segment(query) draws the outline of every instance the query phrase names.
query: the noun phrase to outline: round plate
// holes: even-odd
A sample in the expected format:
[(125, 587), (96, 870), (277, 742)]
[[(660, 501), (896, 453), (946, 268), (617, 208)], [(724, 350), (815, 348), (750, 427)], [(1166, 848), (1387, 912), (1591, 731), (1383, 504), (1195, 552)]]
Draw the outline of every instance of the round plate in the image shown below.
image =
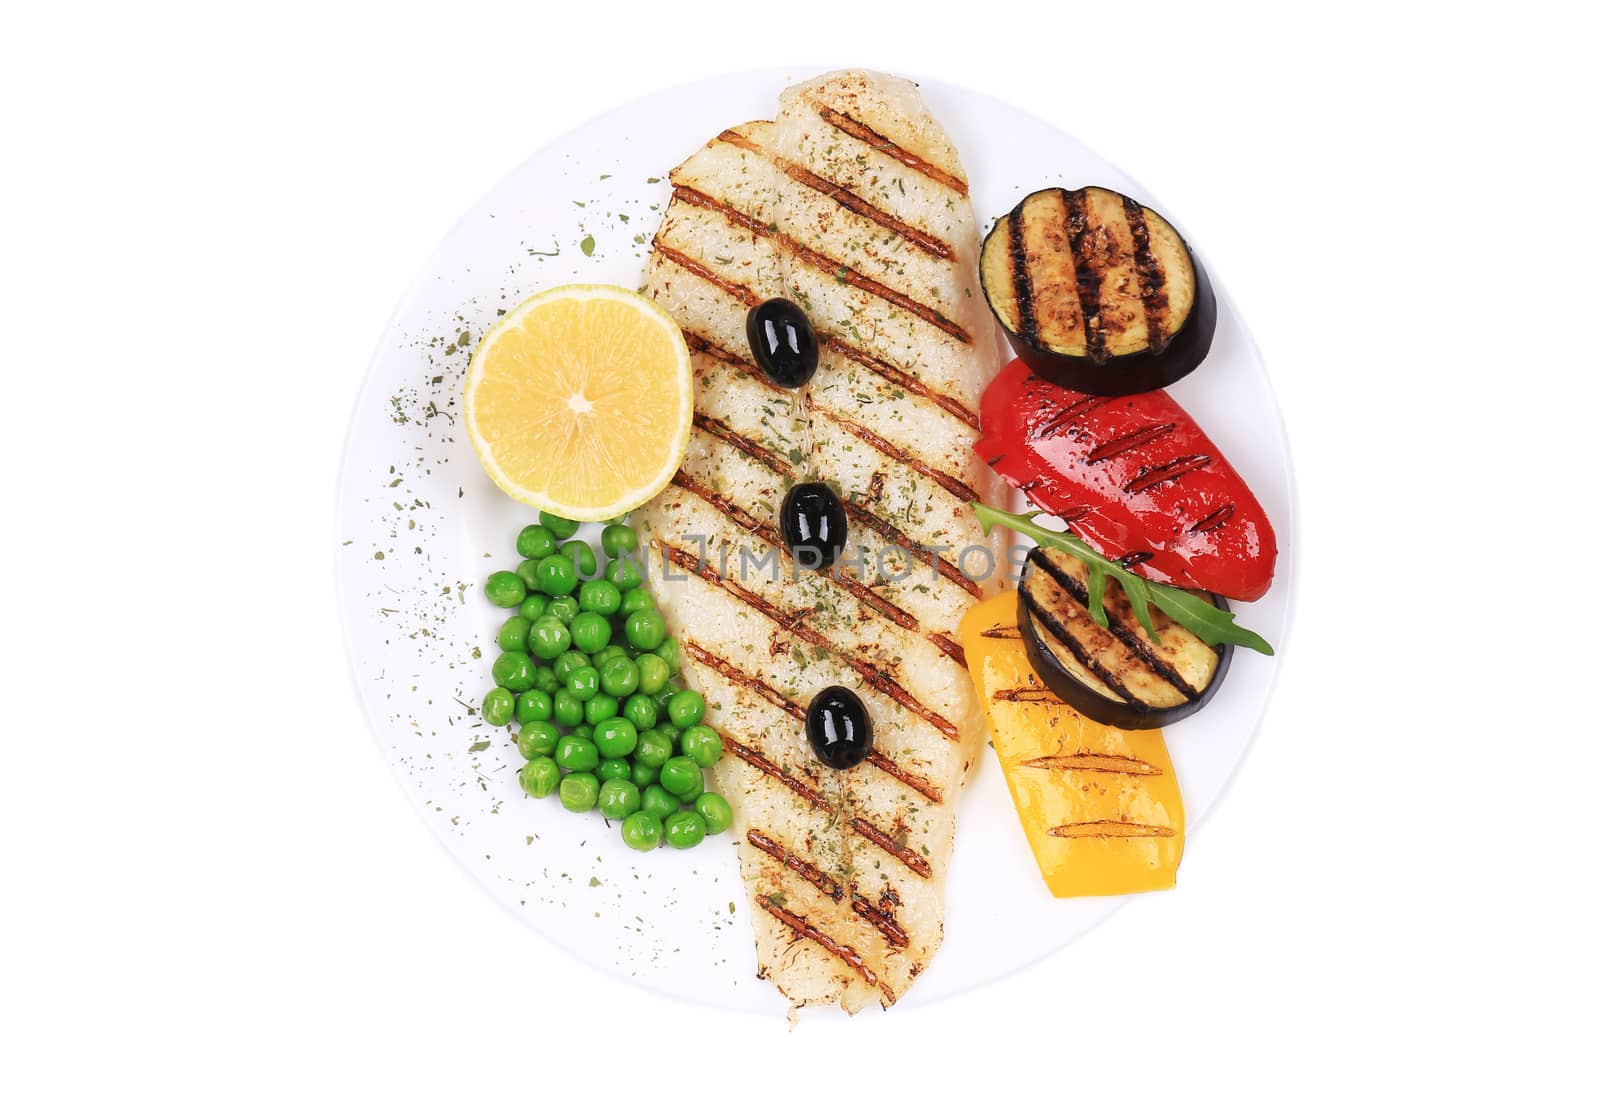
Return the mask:
[[(660, 212), (668, 201), (667, 171), (728, 125), (773, 116), (779, 89), (812, 73), (773, 70), (717, 77), (668, 90), (598, 117), (533, 155), (481, 200), (446, 237), (400, 304), (379, 343), (350, 422), (337, 496), (337, 573), (348, 652), (359, 696), (384, 756), (417, 810), (467, 873), (526, 925), (592, 966), (673, 997), (766, 1014), (784, 1011), (783, 999), (757, 978), (747, 902), (732, 842), (713, 838), (692, 851), (632, 852), (596, 813), (574, 817), (552, 800), (532, 801), (517, 786), (520, 758), (506, 729), (488, 728), (471, 711), (488, 688), (495, 633), (505, 613), (487, 604), (478, 587), (487, 573), (516, 565), (514, 537), (531, 512), (505, 498), (482, 473), (459, 420), (459, 394), (472, 346), (498, 315), (538, 289), (575, 280), (637, 286)], [(956, 851), (948, 876), (945, 944), (897, 1011), (1000, 978), (1061, 949), (1126, 901), (1118, 899), (1054, 900), (1040, 880), (991, 750), (986, 750), (960, 802)], [(1276, 584), (1263, 601), (1239, 606), (1242, 621), (1283, 649), (1293, 591), (1292, 476), (1281, 421), (1259, 354), (1221, 284), (1215, 345), (1202, 367), (1171, 390), (1249, 481), (1275, 525), (1282, 550)], [(927, 79), (921, 90), (962, 154), (981, 231), (1026, 192), (1046, 185), (1100, 184), (1157, 203), (1129, 177), (1053, 126), (993, 98)], [(1269, 697), (1278, 661), (1243, 650), (1218, 696), (1202, 713), (1166, 730), (1192, 833), (1213, 807), (1247, 750)]]

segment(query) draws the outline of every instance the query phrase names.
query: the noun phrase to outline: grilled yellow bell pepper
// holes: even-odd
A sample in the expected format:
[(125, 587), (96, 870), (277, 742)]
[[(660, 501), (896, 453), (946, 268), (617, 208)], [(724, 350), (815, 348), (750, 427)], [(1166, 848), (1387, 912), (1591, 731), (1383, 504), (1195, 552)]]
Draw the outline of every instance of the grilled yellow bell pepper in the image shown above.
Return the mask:
[(1124, 731), (1091, 721), (1043, 687), (1030, 668), (1017, 627), (1017, 594), (1012, 590), (974, 607), (965, 615), (960, 632), (968, 666), (986, 713), (993, 741), (1024, 830), (1046, 884), (1056, 897), (1124, 894), (1173, 887), (1184, 844), (1184, 819), (1179, 787), (1160, 731)]

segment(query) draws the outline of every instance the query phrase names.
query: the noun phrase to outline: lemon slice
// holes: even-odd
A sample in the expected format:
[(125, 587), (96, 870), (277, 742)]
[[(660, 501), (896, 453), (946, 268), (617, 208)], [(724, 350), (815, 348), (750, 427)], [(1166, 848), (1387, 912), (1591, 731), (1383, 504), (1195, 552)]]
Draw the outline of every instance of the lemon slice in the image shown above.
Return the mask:
[(655, 304), (630, 290), (606, 285), (566, 285), (538, 293), (515, 308), (482, 338), (470, 364), (463, 395), (467, 432), (486, 472), (501, 489), (518, 501), (569, 519), (592, 522), (618, 516), (648, 501), (669, 482), (686, 452), (694, 413), (690, 354), (677, 324)]

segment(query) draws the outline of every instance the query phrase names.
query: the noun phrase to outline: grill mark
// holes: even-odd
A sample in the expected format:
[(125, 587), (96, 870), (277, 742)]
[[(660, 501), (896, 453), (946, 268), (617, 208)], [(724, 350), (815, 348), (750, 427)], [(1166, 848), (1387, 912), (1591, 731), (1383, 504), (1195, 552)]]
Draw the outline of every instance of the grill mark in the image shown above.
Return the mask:
[[(1147, 647), (1134, 631), (1108, 612), (1108, 631), (1153, 673), (1166, 682), (1191, 702), (1201, 695), (1178, 671)], [(1057, 566), (1042, 551), (1034, 557), (1037, 565), (1085, 610), (1089, 604), (1088, 588), (1063, 569)], [(1033, 604), (1033, 596), (1028, 594), (1029, 603)]]
[(763, 300), (757, 293), (719, 274), (709, 267), (682, 252), (663, 243), (658, 233), (652, 240), (652, 250), (681, 268), (701, 278), (738, 299), (749, 307), (759, 305)]
[(816, 109), (822, 120), (838, 130), (878, 150), (927, 177), (948, 187), (964, 198), (968, 193), (967, 183), (960, 178), (934, 165), (912, 152), (901, 147), (863, 123), (828, 106), (817, 104)]
[(941, 392), (917, 378), (884, 360), (856, 347), (836, 336), (823, 334), (819, 340), (827, 348), (909, 392), (926, 399), (960, 420), (976, 433), (981, 431), (978, 416), (964, 402)]
[(1035, 621), (1042, 623), (1057, 640), (1064, 644), (1077, 661), (1120, 698), (1131, 706), (1141, 709), (1147, 708), (1145, 703), (1139, 701), (1118, 677), (1097, 656), (1091, 656), (1087, 650), (1066, 628), (1052, 612), (1042, 607), (1024, 583), (1017, 588), (1019, 593), (1033, 614)]
[(852, 818), (849, 823), (854, 830), (888, 853), (904, 863), (908, 868), (921, 877), (931, 879), (932, 873), (930, 864), (919, 854), (903, 846), (897, 846), (894, 839), (871, 823), (861, 818)]
[(688, 330), (682, 330), (686, 343), (690, 349), (704, 354), (720, 362), (731, 366), (764, 384), (777, 390), (759, 369), (750, 361), (726, 350), (710, 340)]
[(1173, 432), (1176, 428), (1176, 423), (1169, 422), (1162, 424), (1153, 424), (1110, 440), (1093, 449), (1085, 458), (1085, 464), (1093, 464), (1113, 458), (1156, 441)]
[(1170, 838), (1176, 835), (1176, 830), (1165, 826), (1106, 819), (1071, 823), (1051, 828), (1048, 832), (1054, 836), (1066, 838), (1081, 838), (1104, 837), (1131, 838), (1149, 837)]
[(813, 402), (810, 409), (812, 414), (820, 414), (891, 459), (931, 480), (963, 502), (972, 502), (981, 499), (976, 491), (959, 479), (919, 460), (910, 452), (901, 448), (869, 429), (828, 409)]
[[(734, 685), (744, 687), (803, 724), (807, 711), (796, 701), (783, 694), (764, 681), (749, 674), (696, 643), (684, 640), (681, 647), (697, 662), (720, 674)], [(880, 752), (873, 751), (867, 758), (870, 763), (933, 802), (942, 802), (942, 790), (922, 777), (906, 771)]]
[(1232, 518), (1236, 510), (1232, 503), (1226, 503), (1189, 527), (1188, 532), (1192, 534), (1204, 534), (1222, 527)]
[(688, 186), (679, 185), (674, 187), (673, 198), (686, 204), (718, 213), (731, 222), (757, 235), (770, 238), (794, 256), (819, 270), (832, 275), (837, 281), (867, 292), (918, 317), (965, 344), (971, 344), (972, 337), (963, 327), (949, 319), (937, 310), (909, 296), (863, 274), (730, 205), (716, 200)]
[(1048, 422), (1030, 433), (1033, 438), (1040, 439), (1052, 436), (1065, 428), (1071, 430), (1076, 421), (1096, 409), (1112, 402), (1115, 397), (1085, 396), (1076, 402), (1065, 407)]
[(693, 425), (705, 433), (731, 445), (757, 460), (774, 472), (787, 476), (792, 470), (791, 463), (763, 445), (733, 430), (722, 421), (697, 411), (693, 417)]
[(903, 948), (909, 945), (909, 938), (892, 914), (876, 906), (852, 886), (851, 891), (851, 906), (854, 911), (874, 925), (886, 940), (895, 946)]
[(827, 180), (773, 152), (769, 151), (748, 137), (730, 128), (719, 135), (717, 139), (766, 158), (793, 180), (830, 198), (840, 206), (872, 221), (933, 256), (943, 259), (952, 259), (954, 255), (950, 247), (933, 235), (909, 225), (889, 213), (878, 208), (845, 187)]
[(1154, 557), (1154, 553), (1150, 551), (1136, 551), (1127, 553), (1115, 560), (1116, 564), (1128, 569), (1148, 562)]
[(1014, 625), (1012, 626), (994, 626), (980, 633), (981, 637), (1001, 639), (1021, 639), (1020, 630)]
[[(723, 495), (711, 489), (698, 479), (680, 469), (674, 477), (672, 483), (709, 504), (738, 525), (774, 547), (785, 549), (781, 535), (771, 524), (759, 519)], [(870, 587), (835, 565), (830, 568), (829, 576), (836, 584), (901, 628), (916, 633), (921, 633), (921, 626), (915, 616), (884, 598)], [(925, 633), (926, 638), (948, 656), (965, 666), (964, 652), (940, 633)]]
[(1178, 479), (1193, 471), (1204, 468), (1213, 462), (1208, 454), (1197, 454), (1178, 458), (1160, 465), (1143, 468), (1135, 478), (1123, 486), (1123, 491), (1130, 495), (1137, 494)]
[(758, 829), (751, 828), (747, 831), (746, 840), (754, 847), (803, 878), (825, 896), (837, 903), (844, 895), (844, 888), (833, 878), (814, 864), (797, 855)]
[(1085, 253), (1085, 243), (1089, 230), (1083, 191), (1063, 192), (1067, 214), (1067, 228), (1069, 244), (1074, 261), (1079, 300), (1083, 318), (1087, 357), (1096, 364), (1103, 364), (1108, 356), (1105, 331), (1100, 321), (1100, 291), (1102, 276)]
[(724, 733), (723, 738), (726, 751), (766, 775), (776, 779), (814, 810), (831, 813), (832, 807), (819, 791), (797, 777), (785, 771), (757, 749), (731, 738)]
[(964, 650), (961, 645), (943, 633), (927, 633), (926, 638), (937, 647), (948, 657), (963, 667), (967, 666)]
[(942, 803), (942, 790), (921, 776), (908, 772), (882, 753), (873, 750), (866, 759), (871, 764), (900, 782), (917, 791), (930, 801), (936, 803)]
[(870, 986), (879, 988), (883, 997), (892, 1004), (896, 999), (893, 990), (882, 984), (876, 974), (869, 968), (856, 950), (848, 945), (839, 943), (801, 916), (788, 910), (770, 896), (757, 895), (757, 903), (768, 913), (791, 929), (796, 935), (809, 939), (837, 957), (858, 974)]
[(1045, 756), (1026, 761), (1024, 766), (1051, 770), (1107, 772), (1141, 776), (1158, 776), (1163, 774), (1164, 769), (1137, 758), (1108, 754), (1081, 753), (1073, 754)]
[(764, 615), (781, 629), (790, 632), (817, 647), (827, 647), (857, 673), (866, 683), (926, 722), (950, 740), (959, 740), (960, 732), (953, 723), (925, 705), (885, 670), (849, 650), (838, 647), (798, 617), (786, 615), (782, 609), (745, 587), (724, 577), (694, 557), (668, 544), (662, 544), (667, 561), (722, 589)]
[(806, 711), (799, 703), (778, 691), (762, 679), (751, 675), (695, 642), (686, 639), (681, 642), (682, 649), (699, 663), (715, 671), (732, 683), (753, 691), (770, 704), (782, 710), (797, 720), (804, 722)]
[(1011, 266), (1014, 291), (1018, 309), (1018, 332), (1029, 344), (1038, 344), (1038, 325), (1033, 300), (1032, 282), (1028, 269), (1023, 234), (1022, 206), (1020, 202), (1009, 216), (1007, 232), (1009, 258)]
[(992, 701), (1028, 703), (1045, 703), (1065, 706), (1054, 692), (1043, 686), (1033, 686), (1004, 689), (996, 692), (992, 697)]
[(1142, 205), (1123, 194), (1122, 203), (1134, 245), (1134, 258), (1140, 282), (1140, 295), (1147, 328), (1147, 347), (1153, 354), (1160, 354), (1165, 349), (1170, 338), (1165, 329), (1166, 314), (1169, 309), (1164, 271), (1151, 247), (1150, 236)]
[(913, 556), (920, 557), (940, 574), (960, 586), (975, 598), (981, 599), (982, 594), (976, 583), (940, 555), (924, 547), (868, 509), (860, 501), (846, 500), (850, 513), (877, 532), (886, 537)]

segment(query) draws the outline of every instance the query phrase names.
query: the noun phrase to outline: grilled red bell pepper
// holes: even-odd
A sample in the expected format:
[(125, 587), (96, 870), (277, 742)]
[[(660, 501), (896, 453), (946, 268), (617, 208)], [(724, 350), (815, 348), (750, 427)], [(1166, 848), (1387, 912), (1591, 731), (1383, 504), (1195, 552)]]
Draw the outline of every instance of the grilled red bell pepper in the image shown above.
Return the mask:
[(1069, 521), (1072, 530), (1103, 555), (1152, 580), (1248, 601), (1262, 597), (1271, 583), (1277, 551), (1273, 529), (1255, 496), (1190, 416), (1164, 390), (1119, 397), (1085, 395), (1038, 378), (1019, 359), (1004, 367), (984, 393), (980, 408), (981, 435), (975, 452), (1039, 508)]

